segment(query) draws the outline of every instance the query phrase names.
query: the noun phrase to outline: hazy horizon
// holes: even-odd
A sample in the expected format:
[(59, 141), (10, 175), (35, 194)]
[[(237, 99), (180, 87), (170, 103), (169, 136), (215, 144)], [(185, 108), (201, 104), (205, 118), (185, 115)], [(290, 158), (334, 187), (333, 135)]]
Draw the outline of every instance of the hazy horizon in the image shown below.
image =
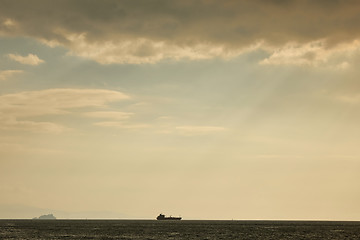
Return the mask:
[(138, 218), (153, 219), (160, 213), (191, 219), (225, 219), (360, 220), (360, 149), (360, 83), (359, 79), (360, 39), (359, 31), (360, 1), (262, 0), (246, 1), (216, 0), (182, 1), (154, 0), (53, 0), (0, 0), (0, 218), (30, 218), (52, 213), (59, 218), (70, 216), (82, 218)]

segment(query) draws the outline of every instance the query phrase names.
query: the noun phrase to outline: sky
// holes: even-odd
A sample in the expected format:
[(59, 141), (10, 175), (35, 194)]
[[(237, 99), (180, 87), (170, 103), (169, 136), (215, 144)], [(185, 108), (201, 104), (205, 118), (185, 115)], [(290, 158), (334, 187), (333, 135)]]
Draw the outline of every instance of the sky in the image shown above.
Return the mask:
[(76, 0), (0, 0), (0, 218), (31, 218), (50, 213), (59, 218), (153, 219), (160, 213), (192, 219), (360, 220), (360, 124), (360, 69), (360, 2), (350, 0), (255, 0), (251, 1), (181, 0)]

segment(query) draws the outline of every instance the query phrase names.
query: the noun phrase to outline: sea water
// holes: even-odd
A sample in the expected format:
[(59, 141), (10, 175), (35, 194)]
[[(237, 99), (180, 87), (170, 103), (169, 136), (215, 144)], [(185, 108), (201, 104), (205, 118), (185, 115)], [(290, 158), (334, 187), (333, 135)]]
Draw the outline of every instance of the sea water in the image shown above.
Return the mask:
[(148, 240), (152, 239), (156, 240), (165, 239), (186, 239), (190, 240), (195, 239), (207, 240), (224, 239), (261, 239), (272, 239), (277, 240), (284, 239), (330, 239), (334, 240), (349, 239), (360, 239), (360, 222), (342, 222), (320, 221), (192, 221), (188, 220), (174, 221), (138, 220), (0, 220), (0, 239), (113, 239), (130, 240), (135, 239)]

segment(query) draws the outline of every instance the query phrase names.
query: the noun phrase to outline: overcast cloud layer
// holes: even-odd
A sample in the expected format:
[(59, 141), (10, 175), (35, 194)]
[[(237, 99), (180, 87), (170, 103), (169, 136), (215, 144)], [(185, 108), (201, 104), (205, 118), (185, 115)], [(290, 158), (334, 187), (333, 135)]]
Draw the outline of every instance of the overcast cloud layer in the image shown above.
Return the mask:
[(289, 46), (295, 53), (290, 53), (290, 64), (296, 64), (326, 62), (329, 54), (341, 44), (349, 44), (358, 48), (359, 28), (359, 17), (360, 3), (356, 1), (302, 1), (298, 0), (286, 1), (229, 1), (215, 1), (211, 0), (195, 1), (168, 1), (164, 0), (136, 1), (127, 0), (123, 1), (108, 0), (104, 1), (45, 1), (41, 0), (29, 1), (21, 1), (1, 0), (0, 18), (0, 34), (7, 36), (26, 36), (38, 39), (52, 46), (60, 45), (68, 48), (71, 54), (90, 58), (104, 64), (111, 63), (152, 63), (165, 59), (207, 59), (216, 57), (229, 58), (237, 56), (244, 51), (260, 47), (277, 56), (270, 58), (264, 63), (280, 63), (277, 52), (289, 51)]

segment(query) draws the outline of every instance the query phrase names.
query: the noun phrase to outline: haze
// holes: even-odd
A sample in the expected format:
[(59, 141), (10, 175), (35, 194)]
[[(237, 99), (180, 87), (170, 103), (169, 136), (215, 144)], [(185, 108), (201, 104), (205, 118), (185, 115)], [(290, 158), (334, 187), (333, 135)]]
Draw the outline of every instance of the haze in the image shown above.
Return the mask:
[(291, 219), (360, 220), (360, 125), (360, 69), (360, 3), (356, 1), (265, 0), (235, 1), (106, 0), (102, 1), (68, 0), (0, 0), (0, 218), (31, 218), (52, 212), (57, 218), (136, 218), (154, 219), (159, 213), (180, 215), (185, 219)]

